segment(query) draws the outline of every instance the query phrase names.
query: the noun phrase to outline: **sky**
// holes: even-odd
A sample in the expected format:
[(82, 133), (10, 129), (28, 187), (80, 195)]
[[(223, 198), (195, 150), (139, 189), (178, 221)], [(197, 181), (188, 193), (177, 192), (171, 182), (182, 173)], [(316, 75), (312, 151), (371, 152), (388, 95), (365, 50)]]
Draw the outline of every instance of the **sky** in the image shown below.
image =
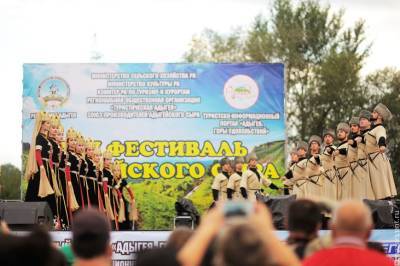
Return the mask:
[[(79, 63), (92, 62), (93, 50), (103, 54), (100, 62), (133, 63), (166, 63), (181, 62), (183, 53), (188, 50), (191, 38), (207, 27), (222, 33), (228, 33), (233, 28), (240, 26), (246, 28), (253, 22), (255, 16), (261, 13), (268, 16), (271, 0), (140, 0), (67, 0), (0, 0), (0, 78), (1, 82), (0, 95), (0, 109), (2, 126), (0, 142), (0, 164), (11, 163), (20, 167), (21, 159), (22, 63)], [(366, 20), (368, 41), (373, 43), (371, 53), (362, 72), (363, 75), (387, 66), (400, 68), (400, 54), (397, 50), (400, 46), (400, 0), (333, 0), (321, 2), (332, 6), (333, 10), (346, 9), (344, 20), (346, 26), (350, 26), (360, 18)]]

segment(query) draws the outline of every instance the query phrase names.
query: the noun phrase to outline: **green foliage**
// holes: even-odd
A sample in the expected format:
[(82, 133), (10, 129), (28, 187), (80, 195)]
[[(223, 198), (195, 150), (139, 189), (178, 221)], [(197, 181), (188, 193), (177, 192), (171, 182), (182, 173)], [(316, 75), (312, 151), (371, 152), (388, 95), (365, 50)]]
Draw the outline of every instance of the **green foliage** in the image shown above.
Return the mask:
[[(25, 149), (24, 148), (22, 155), (22, 174), (21, 172), (22, 177), (25, 172), (25, 170), (28, 158), (29, 150)], [(21, 198), (24, 199), (28, 184), (27, 180), (24, 178), (22, 178), (22, 180), (20, 190), (21, 188)]]
[(195, 181), (190, 177), (186, 177), (183, 179), (157, 179), (147, 180), (137, 183), (130, 183), (130, 184), (134, 191), (138, 210), (139, 210), (139, 228), (142, 230), (170, 230), (173, 226), (173, 220), (175, 213), (174, 205), (177, 200), (185, 196), (193, 187)]
[(233, 32), (226, 36), (223, 36), (214, 31), (210, 29), (204, 30), (200, 36), (195, 36), (192, 40), (190, 45), (191, 49), (185, 54), (186, 61), (191, 62), (241, 62), (245, 61), (245, 55), (243, 50), (245, 46), (243, 42), (242, 30), (240, 28), (233, 30)]
[(257, 16), (252, 26), (248, 30), (237, 29), (230, 34), (223, 35), (208, 29), (202, 35), (194, 37), (190, 48), (184, 57), (187, 62), (284, 62), (286, 67), (287, 95), (287, 113), (290, 139), (297, 138), (306, 139), (313, 134), (321, 134), (323, 129), (329, 127), (334, 127), (340, 122), (349, 118), (367, 104), (368, 95), (359, 84), (359, 73), (364, 59), (368, 56), (369, 44), (365, 43), (364, 21), (358, 21), (352, 28), (343, 28), (343, 11), (332, 12), (329, 6), (323, 6), (317, 1), (300, 1), (296, 6), (289, 0), (274, 0), (270, 16)]
[(397, 178), (397, 185), (400, 186), (400, 127), (399, 123), (400, 100), (399, 71), (392, 69), (385, 69), (371, 74), (364, 80), (360, 78), (360, 71), (369, 53), (371, 44), (366, 42), (365, 25), (363, 20), (357, 21), (352, 27), (344, 28), (343, 23), (343, 17), (344, 11), (334, 12), (327, 6), (322, 6), (318, 0), (303, 0), (299, 1), (283, 0), (274, 0), (269, 17), (261, 15), (256, 17), (252, 26), (245, 30), (238, 28), (230, 34), (219, 34), (209, 29), (199, 36), (195, 36), (188, 52), (184, 55), (184, 59), (189, 62), (285, 62), (286, 76), (286, 96), (289, 140), (306, 139), (314, 134), (321, 134), (325, 128), (335, 128), (339, 122), (347, 121), (361, 110), (366, 108), (370, 110), (379, 102), (383, 102), (394, 113), (394, 118), (388, 125), (389, 148), (394, 174)]
[(21, 195), (20, 196), (21, 178), (21, 171), (16, 167), (11, 164), (4, 164), (6, 165), (1, 165), (0, 182), (0, 199), (20, 199)]
[(209, 208), (213, 201), (212, 195), (211, 192), (211, 186), (213, 181), (213, 177), (209, 175), (208, 175), (203, 178), (203, 179), (201, 183), (196, 187), (195, 187), (194, 191), (187, 196), (187, 198), (191, 200), (201, 214)]

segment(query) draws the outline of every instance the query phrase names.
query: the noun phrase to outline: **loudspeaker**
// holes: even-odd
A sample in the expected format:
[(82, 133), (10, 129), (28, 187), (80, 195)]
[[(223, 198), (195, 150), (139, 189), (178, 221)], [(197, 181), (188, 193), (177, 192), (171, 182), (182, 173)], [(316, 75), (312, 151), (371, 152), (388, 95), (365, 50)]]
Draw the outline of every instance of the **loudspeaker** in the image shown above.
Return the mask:
[(267, 196), (257, 195), (257, 200), (260, 201), (264, 202), (271, 212), (274, 225), (277, 230), (284, 230), (285, 228), (285, 218), (287, 214), (288, 210), (290, 204), (296, 200), (296, 195), (292, 195), (278, 196), (271, 197)]
[(370, 208), (373, 219), (374, 225), (375, 225), (375, 229), (395, 229), (395, 218), (394, 220), (395, 215), (399, 210), (399, 206), (395, 200), (391, 201), (392, 200), (373, 200), (363, 199), (364, 203)]
[(174, 219), (174, 229), (176, 229), (178, 227), (186, 227), (192, 229), (194, 229), (194, 222), (191, 216), (176, 216)]
[(11, 230), (19, 231), (23, 231), (32, 229), (36, 225), (43, 225), (49, 229), (52, 229), (53, 221), (53, 215), (51, 210), (47, 202), (27, 202), (9, 201), (7, 202), (0, 202), (0, 218), (7, 223)]

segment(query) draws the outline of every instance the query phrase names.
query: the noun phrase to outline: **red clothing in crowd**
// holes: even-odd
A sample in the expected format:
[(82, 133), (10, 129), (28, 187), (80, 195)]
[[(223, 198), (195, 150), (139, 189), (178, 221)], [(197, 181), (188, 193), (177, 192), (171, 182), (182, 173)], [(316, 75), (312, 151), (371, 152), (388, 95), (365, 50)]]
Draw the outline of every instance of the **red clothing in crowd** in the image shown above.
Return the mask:
[(394, 266), (394, 261), (390, 258), (385, 255), (369, 249), (363, 247), (353, 246), (338, 246), (322, 250), (314, 254), (308, 258), (303, 261), (303, 266), (351, 266), (355, 265), (360, 266)]

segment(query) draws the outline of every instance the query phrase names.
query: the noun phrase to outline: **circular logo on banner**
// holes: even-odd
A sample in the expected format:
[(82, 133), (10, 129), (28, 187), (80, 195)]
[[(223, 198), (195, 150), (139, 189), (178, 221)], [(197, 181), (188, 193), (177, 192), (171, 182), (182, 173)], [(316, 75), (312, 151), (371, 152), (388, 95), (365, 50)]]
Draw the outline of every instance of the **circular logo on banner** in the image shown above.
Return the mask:
[(37, 94), (40, 101), (45, 107), (49, 107), (53, 109), (60, 107), (68, 100), (70, 93), (70, 88), (67, 82), (63, 79), (59, 77), (49, 77), (41, 82), (37, 90)]
[(235, 75), (230, 78), (224, 85), (224, 97), (228, 104), (233, 107), (237, 109), (246, 109), (254, 105), (258, 99), (259, 93), (259, 89), (257, 84), (255, 80), (250, 77), (246, 75)]

